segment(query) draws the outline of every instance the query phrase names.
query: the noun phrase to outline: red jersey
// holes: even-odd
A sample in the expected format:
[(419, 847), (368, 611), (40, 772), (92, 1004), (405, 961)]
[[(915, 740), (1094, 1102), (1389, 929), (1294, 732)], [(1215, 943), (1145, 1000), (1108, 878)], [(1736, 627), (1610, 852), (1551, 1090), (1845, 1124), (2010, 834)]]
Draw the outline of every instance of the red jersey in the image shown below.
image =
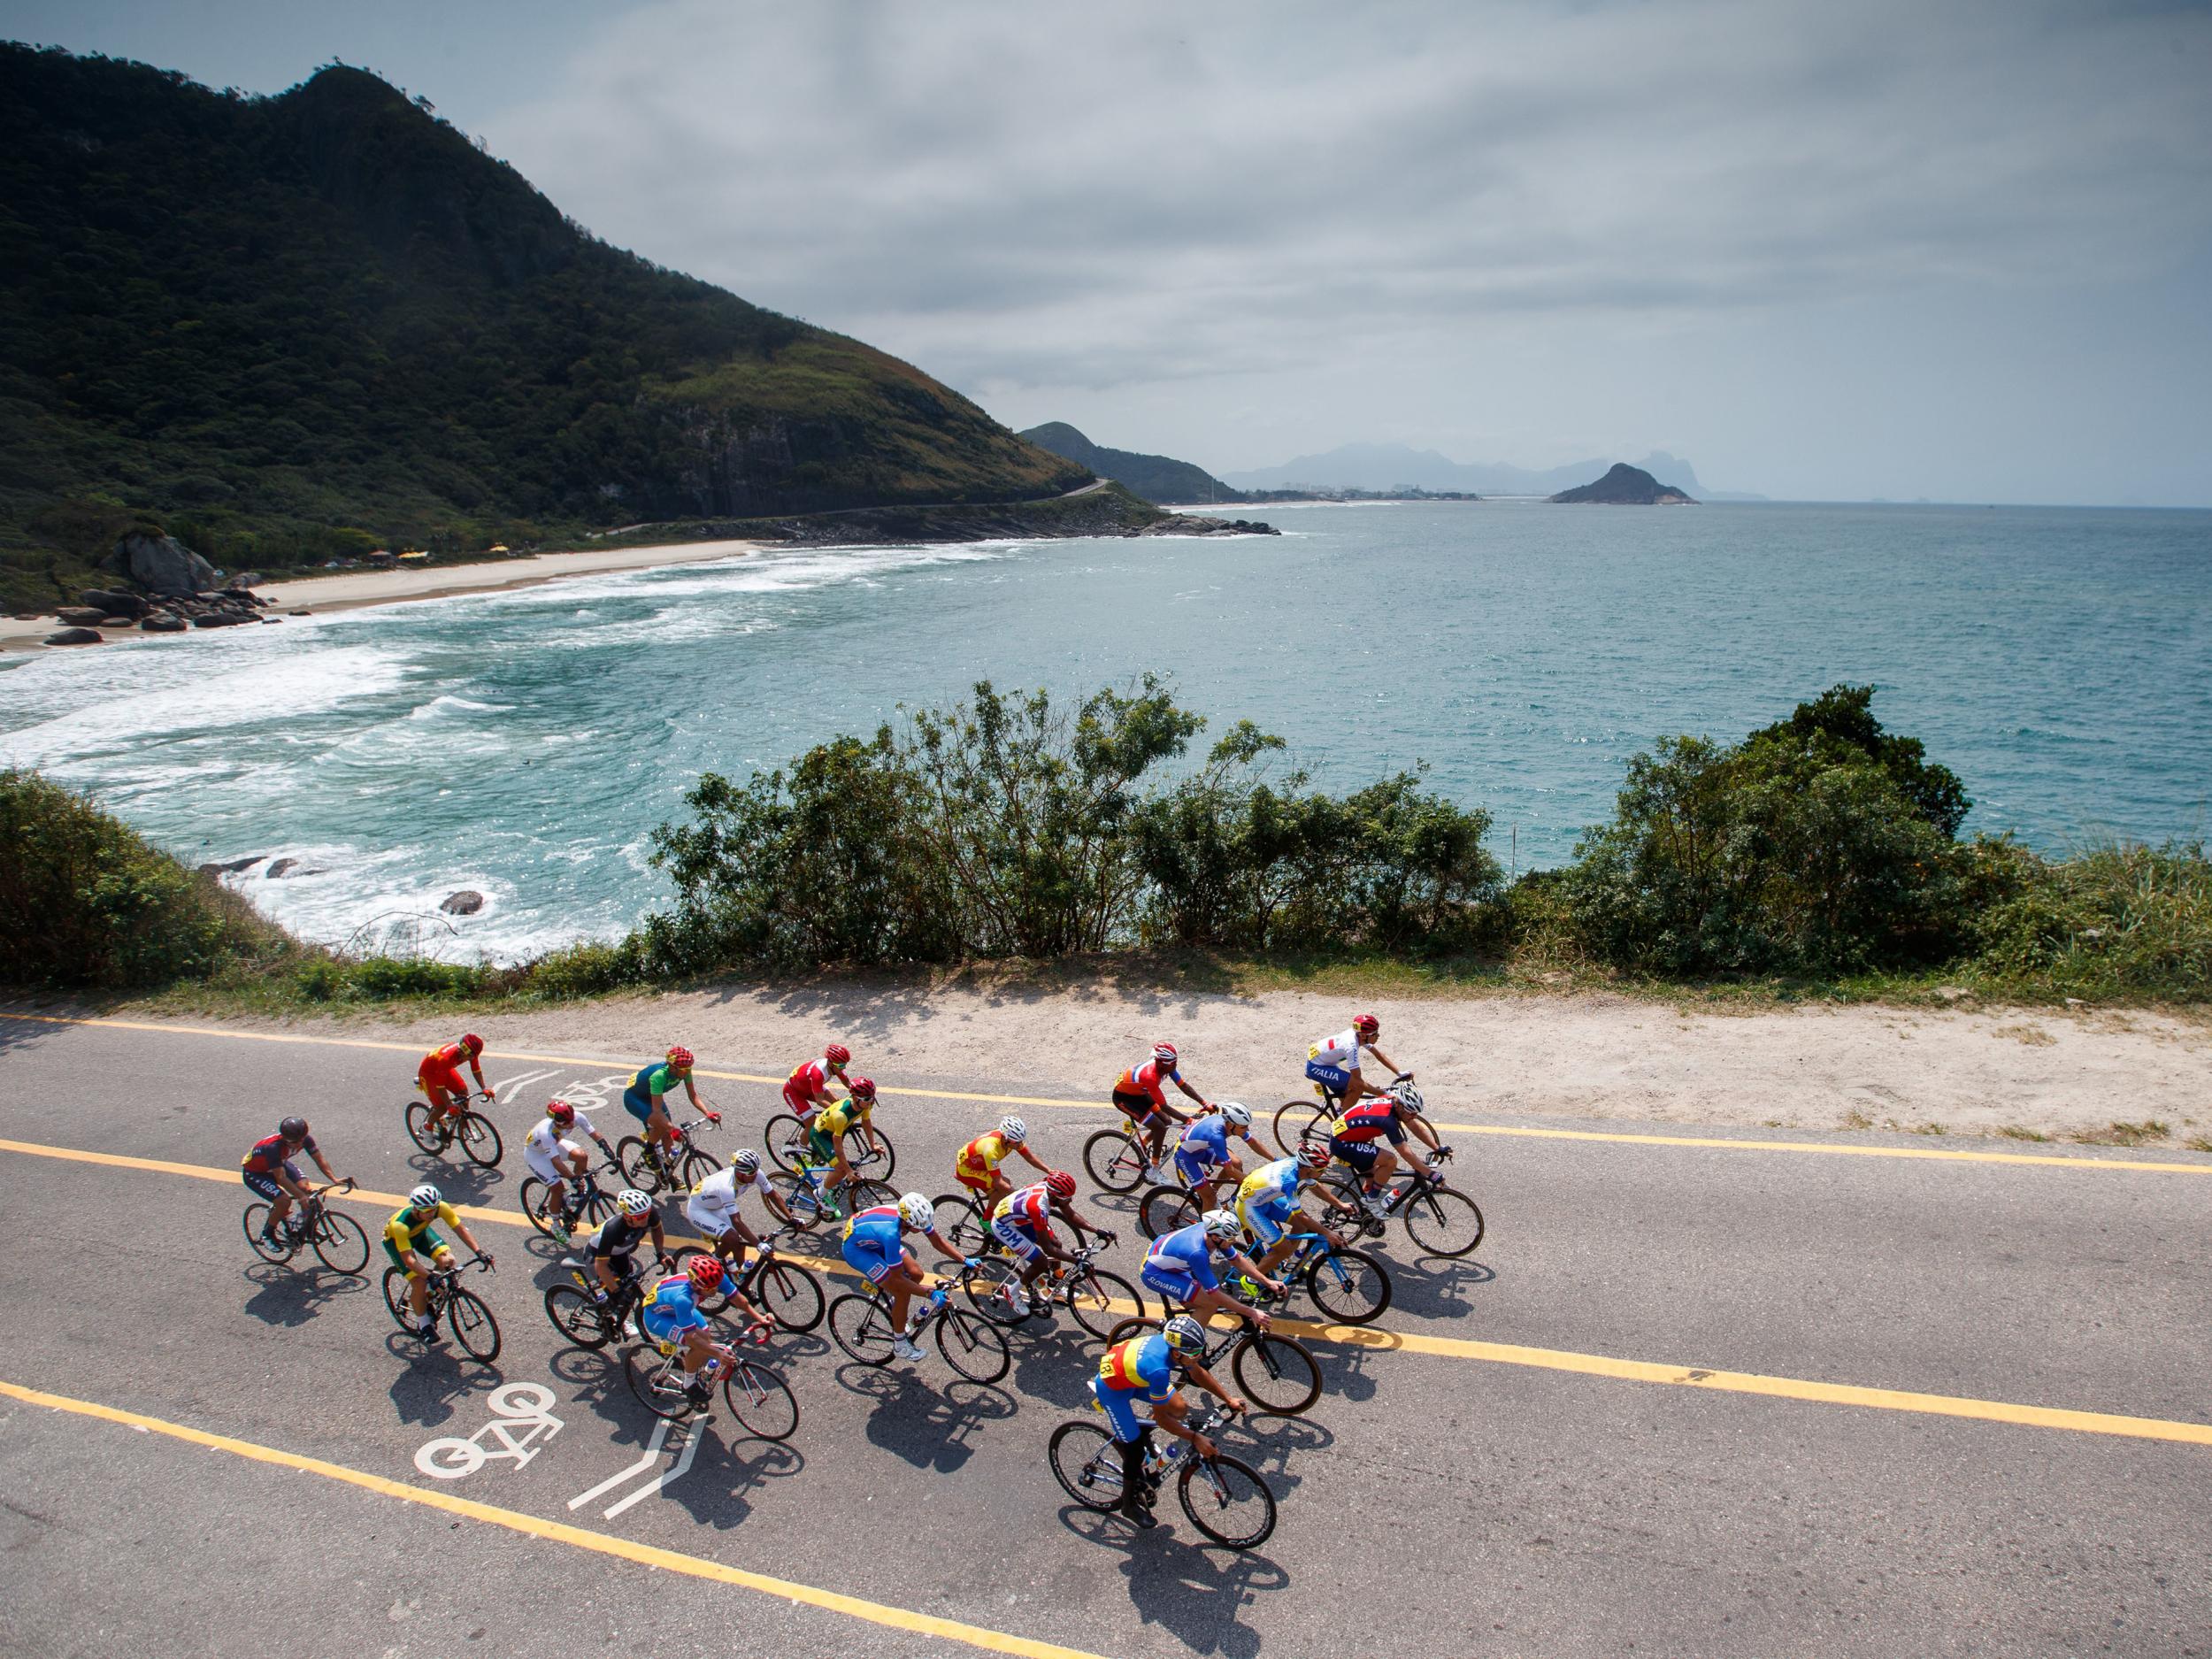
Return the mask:
[(454, 1094), (465, 1095), (469, 1092), (460, 1074), (461, 1066), (474, 1064), (466, 1048), (458, 1041), (447, 1044), (426, 1055), (419, 1069), (419, 1079), (427, 1087), (442, 1087)]
[(1148, 1058), (1125, 1070), (1115, 1086), (1115, 1093), (1147, 1095), (1155, 1106), (1164, 1105), (1164, 1081), (1179, 1081), (1179, 1074), (1174, 1067), (1163, 1067), (1156, 1062)]
[(1387, 1098), (1378, 1100), (1371, 1098), (1363, 1101), (1338, 1118), (1332, 1126), (1332, 1135), (1348, 1141), (1362, 1142), (1389, 1134), (1395, 1140), (1397, 1133), (1396, 1102)]

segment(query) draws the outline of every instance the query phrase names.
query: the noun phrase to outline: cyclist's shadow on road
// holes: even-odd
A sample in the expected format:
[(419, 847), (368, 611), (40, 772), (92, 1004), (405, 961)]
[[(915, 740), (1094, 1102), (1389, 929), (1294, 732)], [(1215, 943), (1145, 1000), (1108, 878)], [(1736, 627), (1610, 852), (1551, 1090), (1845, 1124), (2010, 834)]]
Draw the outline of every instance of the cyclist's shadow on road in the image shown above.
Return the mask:
[(455, 1417), (457, 1403), (489, 1392), (506, 1380), (496, 1366), (474, 1361), (448, 1343), (428, 1345), (395, 1330), (387, 1333), (386, 1350), (406, 1363), (388, 1389), (398, 1421), (429, 1427), (441, 1425)]
[(1422, 1256), (1410, 1262), (1394, 1258), (1389, 1263), (1394, 1282), (1393, 1310), (1440, 1318), (1457, 1318), (1471, 1310), (1473, 1303), (1467, 1293), (1474, 1287), (1489, 1286), (1498, 1278), (1494, 1267), (1472, 1258), (1453, 1259)]
[(664, 1489), (664, 1495), (681, 1505), (697, 1521), (726, 1531), (741, 1525), (753, 1512), (753, 1497), (764, 1492), (768, 1481), (791, 1479), (803, 1472), (807, 1461), (803, 1452), (788, 1443), (765, 1441), (749, 1437), (727, 1411), (718, 1409), (707, 1421), (691, 1418), (680, 1432), (704, 1436), (691, 1469)]
[(301, 1327), (319, 1316), (326, 1304), (365, 1293), (369, 1287), (367, 1279), (357, 1275), (344, 1275), (312, 1265), (303, 1268), (283, 1264), (257, 1263), (243, 1269), (243, 1276), (257, 1288), (243, 1306), (243, 1311), (267, 1325), (288, 1328)]
[(1141, 1532), (1118, 1515), (1066, 1503), (1060, 1512), (1063, 1524), (1077, 1538), (1122, 1552), (1132, 1605), (1146, 1621), (1164, 1626), (1194, 1653), (1226, 1655), (1226, 1659), (1253, 1659), (1263, 1645), (1260, 1633), (1240, 1620), (1240, 1613), (1261, 1595), (1287, 1588), (1290, 1575), (1278, 1562), (1264, 1554), (1206, 1546), (1170, 1503), (1161, 1503), (1159, 1525)]
[(866, 1431), (868, 1440), (917, 1467), (944, 1473), (956, 1472), (970, 1460), (979, 1432), (987, 1423), (1012, 1419), (1017, 1402), (1001, 1388), (955, 1379), (938, 1387), (910, 1371), (884, 1369), (849, 1362), (835, 1372), (841, 1386), (873, 1400), (878, 1407), (868, 1415)]
[(496, 1168), (487, 1170), (458, 1159), (449, 1159), (416, 1150), (410, 1153), (406, 1161), (416, 1180), (436, 1184), (446, 1201), (458, 1204), (480, 1205), (503, 1184), (501, 1171)]

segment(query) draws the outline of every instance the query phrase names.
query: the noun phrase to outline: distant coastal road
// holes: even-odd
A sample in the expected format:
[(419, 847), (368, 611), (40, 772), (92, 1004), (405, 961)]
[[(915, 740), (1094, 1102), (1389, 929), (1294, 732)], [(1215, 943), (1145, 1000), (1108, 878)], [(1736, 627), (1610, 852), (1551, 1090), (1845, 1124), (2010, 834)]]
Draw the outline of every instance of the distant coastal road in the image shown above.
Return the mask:
[[(788, 1446), (743, 1440), (730, 1420), (657, 1436), (615, 1368), (557, 1340), (539, 1303), (563, 1270), (515, 1210), (522, 1133), (552, 1093), (605, 1098), (619, 1056), (557, 1045), (487, 1055), (508, 1158), (488, 1176), (417, 1153), (400, 1128), (416, 1050), (373, 1024), (273, 1033), (206, 1021), (69, 1022), (0, 1017), (0, 1199), (15, 1222), (0, 1281), (14, 1324), (0, 1376), (0, 1541), (13, 1566), (0, 1652), (147, 1651), (1005, 1653), (1036, 1655), (1327, 1654), (1386, 1629), (1403, 1654), (2189, 1654), (2212, 1631), (2208, 1205), (2212, 1159), (2192, 1154), (1937, 1152), (1920, 1140), (1560, 1125), (1547, 1133), (1443, 1112), (1490, 1233), (1469, 1263), (1413, 1260), (1402, 1232), (1387, 1241), (1397, 1297), (1373, 1331), (1309, 1327), (1325, 1393), (1306, 1417), (1231, 1431), (1231, 1448), (1267, 1473), (1281, 1506), (1276, 1535), (1250, 1555), (1203, 1549), (1170, 1497), (1148, 1534), (1069, 1507), (1044, 1464), (1046, 1437), (1082, 1409), (1097, 1349), (1070, 1331), (1015, 1335), (1013, 1371), (995, 1388), (957, 1382), (937, 1357), (879, 1371), (849, 1364), (821, 1332), (774, 1345), (804, 1414)], [(373, 1231), (413, 1182), (437, 1179), (500, 1258), (483, 1286), (506, 1339), (495, 1368), (396, 1337), (376, 1281), (257, 1263), (240, 1232), (239, 1156), (287, 1110), (304, 1112), (335, 1166), (366, 1189), (347, 1210)], [(881, 1076), (901, 1186), (944, 1190), (954, 1148), (1007, 1110), (991, 1077)], [(780, 1055), (702, 1055), (718, 1155), (759, 1143)], [(1071, 1090), (1023, 1094), (1034, 1145), (1063, 1167), (1114, 1117)], [(1125, 1201), (1094, 1198), (1080, 1205), (1123, 1231), (1112, 1266), (1134, 1278), (1140, 1245)], [(628, 1122), (613, 1102), (595, 1114), (612, 1139)]]

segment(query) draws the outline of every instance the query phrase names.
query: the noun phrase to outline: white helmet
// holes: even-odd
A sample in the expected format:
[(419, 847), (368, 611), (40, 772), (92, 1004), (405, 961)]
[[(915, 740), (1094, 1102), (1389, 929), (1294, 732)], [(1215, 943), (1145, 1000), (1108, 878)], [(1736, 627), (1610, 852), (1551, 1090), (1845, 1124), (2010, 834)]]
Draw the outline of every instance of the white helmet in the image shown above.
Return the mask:
[(409, 1194), (409, 1203), (412, 1208), (424, 1209), (435, 1207), (442, 1202), (442, 1192), (434, 1184), (426, 1182), (414, 1187)]
[(1017, 1116), (1009, 1115), (1002, 1118), (997, 1132), (1010, 1143), (1018, 1145), (1025, 1142), (1026, 1126), (1023, 1119)]
[(1209, 1238), (1217, 1240), (1234, 1240), (1240, 1238), (1242, 1231), (1241, 1225), (1234, 1212), (1225, 1209), (1216, 1209), (1204, 1212), (1202, 1221)]
[(1252, 1121), (1252, 1115), (1248, 1108), (1240, 1102), (1230, 1102), (1220, 1104), (1220, 1113), (1229, 1125), (1239, 1130), (1248, 1128)]
[(902, 1221), (914, 1230), (926, 1232), (933, 1225), (934, 1210), (933, 1202), (919, 1192), (905, 1194), (898, 1202), (898, 1210)]
[(1423, 1097), (1410, 1082), (1402, 1082), (1395, 1086), (1390, 1092), (1398, 1102), (1400, 1110), (1409, 1117), (1421, 1116), (1424, 1106)]
[(649, 1194), (636, 1188), (628, 1188), (618, 1195), (617, 1205), (621, 1213), (634, 1219), (641, 1218), (651, 1213), (654, 1204)]

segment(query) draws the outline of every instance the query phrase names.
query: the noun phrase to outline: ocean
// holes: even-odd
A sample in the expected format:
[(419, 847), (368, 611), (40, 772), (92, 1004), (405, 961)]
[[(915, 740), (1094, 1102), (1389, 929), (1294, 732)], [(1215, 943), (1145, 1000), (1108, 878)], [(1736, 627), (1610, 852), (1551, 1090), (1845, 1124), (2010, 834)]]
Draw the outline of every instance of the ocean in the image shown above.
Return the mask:
[[(2108, 835), (2154, 841), (2204, 836), (2212, 757), (2212, 512), (1766, 503), (1638, 510), (1496, 501), (1252, 508), (1285, 534), (795, 551), (285, 621), (284, 625), (0, 658), (0, 764), (32, 766), (96, 798), (190, 863), (290, 856), (295, 873), (230, 878), (267, 912), (311, 939), (511, 959), (576, 937), (617, 935), (667, 893), (646, 861), (649, 834), (704, 770), (744, 777), (837, 732), (871, 732), (900, 705), (954, 698), (979, 679), (1071, 695), (1157, 670), (1219, 731), (1246, 717), (1289, 741), (1290, 762), (1334, 789), (1424, 764), (1431, 786), (1494, 814), (1494, 851), (1523, 869), (1565, 861), (1582, 829), (1608, 815), (1626, 758), (1668, 733), (1736, 738), (1839, 680), (1878, 684), (1877, 715), (1960, 773), (1977, 804), (1969, 824), (2057, 852)], [(462, 887), (488, 895), (480, 915), (442, 918), (438, 901)]]

